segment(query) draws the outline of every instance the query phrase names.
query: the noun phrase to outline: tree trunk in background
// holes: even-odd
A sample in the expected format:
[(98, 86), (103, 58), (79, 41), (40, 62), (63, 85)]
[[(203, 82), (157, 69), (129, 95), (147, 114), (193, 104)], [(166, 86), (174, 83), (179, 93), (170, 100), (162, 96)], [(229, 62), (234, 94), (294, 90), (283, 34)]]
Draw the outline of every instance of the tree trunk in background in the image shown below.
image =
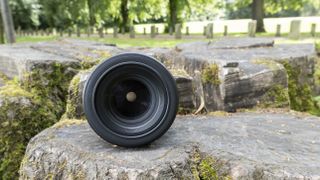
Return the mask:
[(12, 16), (10, 9), (8, 0), (0, 0), (0, 4), (1, 10), (2, 20), (5, 32), (7, 42), (10, 43), (15, 43), (16, 41), (15, 37), (15, 33), (13, 21)]
[(129, 19), (129, 13), (128, 4), (128, 0), (121, 0), (120, 10), (121, 16), (120, 29), (124, 28), (126, 32), (127, 30), (128, 32), (129, 27), (128, 23)]
[(0, 14), (0, 44), (4, 44), (4, 27), (3, 26), (1, 12)]
[(174, 32), (175, 29), (175, 24), (177, 24), (178, 15), (177, 12), (178, 0), (169, 0), (169, 17), (168, 24), (169, 28), (171, 27)]
[[(95, 21), (95, 17), (94, 10), (95, 12), (94, 6), (95, 0), (87, 0), (87, 2), (89, 13), (89, 25), (90, 31), (92, 30), (96, 22)], [(90, 33), (92, 33), (91, 31)]]
[(253, 0), (252, 7), (252, 19), (257, 20), (257, 32), (265, 32), (263, 20), (264, 16), (264, 0)]

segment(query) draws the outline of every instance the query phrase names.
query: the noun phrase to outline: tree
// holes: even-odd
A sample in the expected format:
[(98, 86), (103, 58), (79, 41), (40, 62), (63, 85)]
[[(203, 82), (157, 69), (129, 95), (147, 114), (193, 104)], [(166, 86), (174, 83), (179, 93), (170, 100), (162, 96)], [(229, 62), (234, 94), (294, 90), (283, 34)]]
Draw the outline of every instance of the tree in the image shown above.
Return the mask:
[(1, 13), (2, 17), (2, 21), (4, 28), (6, 36), (6, 39), (8, 43), (15, 43), (16, 39), (15, 38), (15, 34), (13, 21), (11, 12), (8, 1), (6, 0), (0, 0)]
[(40, 10), (39, 9), (40, 7), (37, 0), (11, 0), (9, 1), (15, 27), (23, 29), (29, 29), (34, 28), (40, 25), (39, 18), (39, 14)]
[(252, 19), (256, 20), (257, 22), (257, 32), (265, 32), (263, 20), (264, 18), (264, 0), (253, 0), (252, 5)]
[(120, 11), (121, 17), (120, 28), (125, 28), (123, 29), (127, 30), (129, 26), (128, 23), (129, 19), (129, 15), (128, 0), (121, 0)]
[(0, 14), (0, 44), (4, 44), (5, 43), (4, 40), (4, 27), (3, 26), (1, 12)]
[(175, 25), (175, 24), (184, 22), (183, 21), (183, 20), (188, 19), (192, 12), (191, 10), (192, 8), (190, 7), (197, 7), (192, 5), (197, 4), (202, 4), (202, 6), (205, 6), (211, 3), (214, 3), (214, 0), (169, 0), (168, 3), (168, 8), (167, 19), (168, 27), (171, 27), (174, 31)]
[(299, 16), (301, 12), (302, 8), (306, 2), (313, 1), (311, 0), (235, 0), (234, 2), (226, 4), (227, 13), (229, 17), (233, 19), (236, 18), (250, 18), (257, 20), (257, 32), (264, 32), (263, 18), (268, 17)]
[(175, 24), (180, 23), (182, 23), (182, 19), (181, 16), (184, 10), (188, 9), (189, 10), (190, 10), (189, 1), (187, 0), (169, 0), (168, 5), (168, 13), (167, 17), (168, 27), (173, 29), (174, 31), (175, 27)]

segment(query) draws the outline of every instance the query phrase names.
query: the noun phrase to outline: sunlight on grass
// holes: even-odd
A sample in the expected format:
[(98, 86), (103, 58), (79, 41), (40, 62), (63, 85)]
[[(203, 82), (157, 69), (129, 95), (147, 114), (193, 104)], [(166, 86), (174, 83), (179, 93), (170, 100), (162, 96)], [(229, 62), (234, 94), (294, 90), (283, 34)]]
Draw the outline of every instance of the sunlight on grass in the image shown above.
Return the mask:
[(115, 44), (120, 47), (135, 47), (133, 46), (142, 47), (173, 47), (177, 44), (186, 42), (199, 41), (198, 39), (185, 39), (177, 40), (173, 38), (169, 39), (169, 38), (158, 39), (160, 38), (155, 39), (147, 38), (138, 38), (134, 39), (126, 38), (102, 38), (94, 37), (91, 37), (87, 38), (79, 38), (85, 40), (90, 40), (104, 43), (111, 44)]
[[(83, 36), (79, 38), (72, 36), (72, 38), (77, 39), (93, 41), (99, 42), (107, 44), (114, 44), (118, 46), (123, 48), (130, 47), (173, 47), (178, 44), (182, 43), (200, 41), (209, 41), (209, 40), (200, 35), (186, 36), (182, 39), (177, 40), (172, 36), (160, 36), (153, 39), (148, 36), (144, 37), (140, 35), (140, 37), (133, 39), (128, 37), (124, 37), (114, 38), (109, 36), (104, 38), (100, 38), (96, 36), (86, 37)], [(281, 37), (275, 38), (273, 34), (269, 33), (257, 33), (257, 37), (267, 37), (274, 38), (276, 44), (286, 44), (309, 43), (314, 43), (318, 42), (317, 44), (317, 48), (320, 52), (320, 37), (315, 38), (309, 37), (304, 33), (299, 40), (288, 39), (286, 34)], [(35, 42), (52, 41), (57, 40), (62, 38), (57, 36), (25, 36), (23, 37), (17, 37), (17, 43), (28, 42)], [(242, 33), (238, 33), (236, 34), (232, 33), (227, 37), (246, 37), (246, 34)], [(218, 39), (223, 38), (222, 34), (216, 34), (213, 41)], [(62, 37), (67, 38), (69, 37)]]
[(26, 42), (36, 42), (47, 41), (51, 41), (59, 39), (59, 37), (55, 36), (24, 36), (22, 37), (17, 37), (16, 39), (17, 43)]

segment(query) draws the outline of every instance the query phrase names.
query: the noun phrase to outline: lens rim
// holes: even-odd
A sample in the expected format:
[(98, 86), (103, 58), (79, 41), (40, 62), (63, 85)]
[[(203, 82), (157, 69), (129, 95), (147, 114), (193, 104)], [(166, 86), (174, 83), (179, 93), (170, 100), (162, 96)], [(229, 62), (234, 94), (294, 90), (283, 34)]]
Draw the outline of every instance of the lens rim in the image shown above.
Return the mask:
[[(160, 125), (164, 119), (164, 116), (168, 109), (168, 93), (166, 88), (161, 79), (161, 75), (154, 69), (150, 66), (139, 62), (124, 62), (115, 65), (111, 67), (106, 71), (102, 74), (96, 83), (94, 90), (93, 99), (94, 108), (100, 120), (104, 125), (104, 126), (110, 130), (115, 134), (119, 136), (130, 138), (139, 136), (143, 135), (144, 136), (152, 132), (156, 127)], [(109, 87), (112, 89), (112, 84), (117, 82), (120, 78), (124, 78), (119, 80), (132, 79), (138, 81), (143, 84), (147, 87), (150, 94), (151, 99), (149, 103), (151, 107), (142, 115), (131, 119), (129, 118), (118, 116), (116, 113), (112, 112), (112, 108), (110, 108), (110, 102), (109, 101), (106, 107), (102, 108), (98, 105), (101, 104), (101, 94), (105, 94), (105, 89)], [(131, 121), (135, 121), (135, 123), (128, 123), (127, 120)], [(106, 110), (108, 106), (111, 111)], [(102, 84), (104, 88), (100, 88)]]

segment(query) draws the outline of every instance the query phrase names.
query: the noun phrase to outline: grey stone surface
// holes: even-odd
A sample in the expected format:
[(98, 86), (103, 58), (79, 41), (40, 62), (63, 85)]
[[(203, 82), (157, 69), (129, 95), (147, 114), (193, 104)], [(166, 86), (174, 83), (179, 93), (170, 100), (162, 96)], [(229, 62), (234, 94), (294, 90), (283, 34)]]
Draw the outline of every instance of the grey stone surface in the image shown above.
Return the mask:
[(300, 37), (300, 36), (301, 20), (292, 20), (290, 26), (289, 38), (295, 39), (299, 39)]
[(49, 177), (55, 179), (72, 179), (76, 178), (87, 179), (171, 179), (194, 178), (191, 172), (192, 153), (194, 148), (198, 149), (201, 153), (214, 157), (223, 163), (223, 167), (233, 179), (320, 179), (320, 119), (316, 117), (289, 113), (261, 113), (238, 113), (226, 116), (184, 116), (178, 117), (169, 131), (161, 138), (150, 145), (142, 148), (133, 148), (129, 149), (114, 146), (100, 139), (90, 128), (86, 122), (75, 121), (60, 123), (40, 133), (30, 141), (20, 171), (21, 179), (44, 179)]
[[(197, 107), (203, 107), (209, 111), (216, 110), (221, 110), (232, 111), (238, 108), (251, 107), (265, 101), (264, 96), (270, 92), (274, 87), (279, 87), (288, 88), (288, 75), (286, 70), (283, 65), (287, 63), (293, 68), (300, 71), (299, 76), (298, 86), (314, 86), (314, 80), (313, 76), (314, 70), (314, 65), (317, 58), (313, 44), (298, 44), (274, 45), (272, 39), (261, 38), (227, 38), (212, 42), (199, 42), (182, 44), (177, 46), (174, 51), (156, 56), (162, 61), (174, 68), (184, 69), (194, 78), (194, 82), (199, 82), (194, 85), (196, 94), (195, 103)], [(206, 67), (210, 66), (210, 64), (217, 64), (219, 68), (219, 73), (220, 85), (206, 85), (201, 82), (202, 73)], [(200, 73), (200, 76), (195, 75)]]
[(253, 20), (249, 22), (248, 25), (248, 36), (251, 37), (255, 37), (256, 30), (257, 26), (257, 21), (255, 20)]
[(175, 39), (181, 39), (182, 37), (182, 31), (181, 28), (182, 30), (182, 25), (180, 24), (176, 24), (175, 27)]
[(213, 23), (209, 23), (208, 25), (207, 23), (206, 30), (206, 38), (211, 39), (213, 38), (214, 28), (214, 24)]
[[(169, 69), (174, 70), (176, 69), (185, 71), (186, 76), (192, 77), (188, 85), (193, 92), (192, 97), (187, 104), (193, 104), (194, 109), (201, 108), (208, 111), (219, 110), (233, 111), (238, 108), (245, 108), (254, 106), (262, 102), (266, 101), (265, 96), (273, 87), (278, 86), (285, 88), (288, 86), (287, 73), (282, 63), (286, 61), (293, 67), (301, 70), (299, 84), (313, 87), (314, 83), (313, 73), (315, 61), (317, 61), (314, 45), (310, 44), (304, 44), (274, 45), (273, 39), (269, 38), (224, 38), (209, 42), (197, 42), (181, 44), (172, 49), (164, 48), (134, 48), (122, 49), (112, 45), (83, 40), (67, 39), (52, 42), (48, 42), (10, 46), (3, 46), (0, 51), (0, 72), (2, 71), (11, 78), (15, 76), (22, 76), (26, 70), (20, 70), (31, 62), (37, 62), (37, 64), (48, 62), (63, 62), (65, 67), (70, 67), (87, 65), (89, 67), (111, 56), (124, 52), (137, 52), (146, 54), (154, 57), (160, 61)], [(219, 80), (219, 84), (212, 85), (203, 83), (204, 69), (210, 67), (211, 64), (216, 64), (218, 67), (217, 75)], [(44, 68), (40, 64), (38, 68)], [(13, 53), (18, 51), (21, 53)]]
[(35, 50), (31, 48), (30, 48), (28, 44), (24, 44), (22, 45), (18, 45), (6, 46), (4, 45), (0, 47), (0, 71), (10, 78), (17, 77), (21, 78), (22, 79), (24, 74), (27, 72), (31, 71), (35, 66), (35, 65), (43, 63), (45, 64), (49, 64), (55, 62), (63, 64), (77, 64), (77, 61), (74, 59), (58, 56), (54, 54), (47, 53)]
[(271, 38), (252, 38), (248, 37), (240, 38), (225, 37), (223, 38), (208, 42), (196, 42), (180, 44), (177, 45), (176, 48), (179, 51), (211, 51), (215, 49), (241, 49), (246, 48), (267, 47), (272, 47), (274, 44), (274, 40)]

